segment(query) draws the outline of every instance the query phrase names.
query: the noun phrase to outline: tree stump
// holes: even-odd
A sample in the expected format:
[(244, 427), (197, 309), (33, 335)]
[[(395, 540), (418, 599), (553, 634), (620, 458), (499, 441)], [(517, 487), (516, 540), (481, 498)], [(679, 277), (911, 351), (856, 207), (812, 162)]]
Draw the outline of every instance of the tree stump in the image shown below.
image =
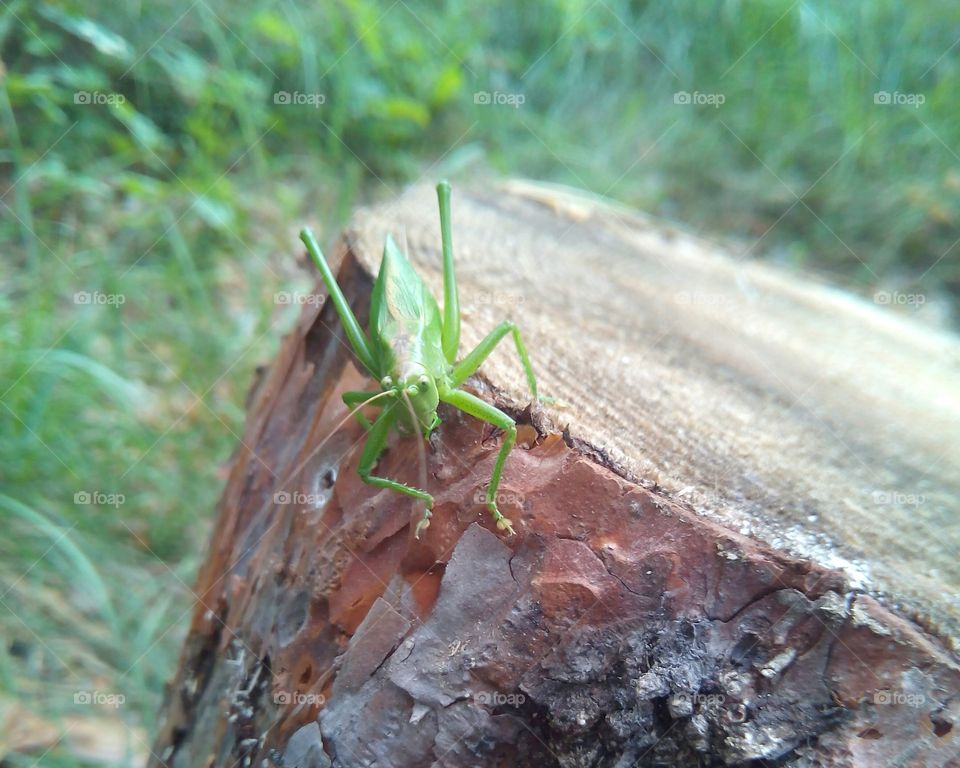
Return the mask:
[[(728, 254), (662, 223), (559, 189), (512, 181), (496, 189), (453, 190), (453, 234), (463, 310), (463, 350), (508, 316), (520, 324), (543, 390), (563, 401), (556, 407), (530, 407), (521, 368), (505, 343), (468, 386), (518, 418), (521, 438), (507, 461), (502, 489), (517, 536), (498, 535), (481, 501), (501, 436), (472, 418), (448, 409), (426, 452), (428, 489), (436, 498), (432, 524), (419, 542), (412, 535), (419, 509), (409, 498), (363, 485), (355, 471), (364, 433), (339, 400), (342, 391), (368, 386), (349, 353), (334, 307), (310, 305), (251, 395), (246, 435), (233, 457), (181, 662), (162, 714), (151, 765), (316, 767), (753, 765), (958, 766), (960, 666), (955, 653), (960, 628), (957, 500), (960, 496), (960, 346), (954, 337), (930, 331), (836, 290)], [(392, 232), (438, 296), (442, 296), (439, 225), (432, 188), (415, 187), (392, 203), (357, 212), (333, 255), (341, 284), (362, 322), (385, 235)], [(378, 473), (419, 484), (419, 454), (414, 442), (394, 435)]]

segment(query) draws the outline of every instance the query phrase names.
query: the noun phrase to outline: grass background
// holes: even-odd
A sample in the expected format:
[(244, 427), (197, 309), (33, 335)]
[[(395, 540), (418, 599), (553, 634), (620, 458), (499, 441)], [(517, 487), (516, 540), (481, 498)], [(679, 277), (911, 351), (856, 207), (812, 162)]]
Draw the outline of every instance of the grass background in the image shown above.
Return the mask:
[[(923, 297), (922, 320), (951, 327), (960, 279), (960, 113), (960, 6), (948, 0), (635, 2), (616, 0), (542, 0), (525, 4), (349, 0), (324, 4), (169, 0), (124, 4), (5, 0), (0, 11), (0, 370), (0, 731), (0, 760), (4, 766), (136, 764), (146, 753), (164, 682), (172, 673), (192, 604), (191, 586), (224, 477), (223, 466), (244, 427), (244, 397), (256, 365), (268, 362), (298, 309), (275, 304), (277, 291), (309, 289), (314, 277), (297, 264), (297, 229), (308, 221), (330, 242), (354, 205), (395, 195), (409, 181), (450, 176), (455, 182), (511, 174), (568, 183), (635, 205), (726, 243), (737, 253), (824, 276), (868, 297), (881, 290)], [(122, 694), (119, 707), (79, 703), (78, 692)], [(675, 103), (679, 92), (723, 97), (720, 105)], [(875, 103), (883, 90), (901, 103)]]

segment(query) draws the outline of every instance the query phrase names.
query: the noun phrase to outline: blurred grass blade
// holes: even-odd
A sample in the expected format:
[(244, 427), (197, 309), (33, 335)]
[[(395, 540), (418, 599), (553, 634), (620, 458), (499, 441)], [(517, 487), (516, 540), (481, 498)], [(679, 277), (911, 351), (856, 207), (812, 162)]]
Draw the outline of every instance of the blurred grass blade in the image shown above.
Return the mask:
[(47, 369), (52, 368), (56, 374), (63, 374), (62, 368), (72, 368), (88, 375), (104, 392), (121, 405), (135, 407), (144, 401), (143, 386), (124, 378), (108, 367), (87, 356), (68, 350), (56, 349), (46, 353), (39, 367)]
[(18, 500), (0, 493), (0, 506), (33, 527), (41, 534), (49, 538), (52, 546), (64, 556), (71, 568), (73, 574), (66, 574), (69, 580), (82, 587), (84, 591), (92, 597), (101, 614), (112, 626), (116, 626), (116, 617), (108, 590), (96, 567), (79, 546), (71, 538), (72, 526), (66, 528), (53, 522), (41, 513)]

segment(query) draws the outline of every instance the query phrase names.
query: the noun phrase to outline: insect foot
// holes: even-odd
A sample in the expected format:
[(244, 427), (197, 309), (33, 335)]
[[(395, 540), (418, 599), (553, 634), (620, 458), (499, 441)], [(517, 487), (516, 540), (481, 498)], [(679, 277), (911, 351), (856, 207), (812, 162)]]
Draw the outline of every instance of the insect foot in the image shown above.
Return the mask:
[(425, 506), (422, 516), (415, 529), (415, 537), (418, 541), (420, 538), (420, 534), (430, 526), (430, 519), (432, 516), (432, 512), (430, 506)]
[(492, 518), (497, 521), (497, 531), (506, 531), (508, 536), (516, 536), (517, 532), (513, 528), (513, 523), (511, 523), (509, 519), (497, 512)]
[(494, 506), (489, 509), (493, 515), (496, 526), (498, 530), (507, 532), (511, 536), (515, 535), (515, 532), (513, 528), (512, 523), (509, 519), (505, 517)]
[(520, 505), (523, 504), (523, 495), (510, 491), (491, 492), (489, 488), (485, 490), (478, 490), (474, 496), (474, 501), (485, 506), (492, 516), (498, 530), (505, 531), (510, 535), (515, 535), (511, 520), (502, 515), (499, 509), (499, 503), (504, 502)]

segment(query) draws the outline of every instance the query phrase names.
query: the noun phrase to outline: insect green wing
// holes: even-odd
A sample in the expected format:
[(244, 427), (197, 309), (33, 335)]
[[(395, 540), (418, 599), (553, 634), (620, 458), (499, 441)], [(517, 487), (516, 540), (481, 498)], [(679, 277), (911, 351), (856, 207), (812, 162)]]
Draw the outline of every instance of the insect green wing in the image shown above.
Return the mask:
[(435, 299), (427, 287), (393, 239), (388, 235), (379, 272), (372, 291), (368, 334), (371, 339), (381, 376), (397, 373), (398, 354), (419, 359), (437, 376), (445, 369), (441, 347), (441, 314)]

